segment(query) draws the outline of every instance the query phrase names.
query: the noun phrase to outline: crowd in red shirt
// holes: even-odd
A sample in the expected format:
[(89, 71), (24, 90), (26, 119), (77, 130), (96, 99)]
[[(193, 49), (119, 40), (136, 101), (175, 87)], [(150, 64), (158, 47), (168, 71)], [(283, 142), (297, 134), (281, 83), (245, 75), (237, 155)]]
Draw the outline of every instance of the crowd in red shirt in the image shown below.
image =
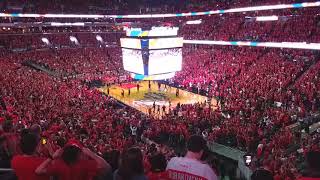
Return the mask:
[[(128, 76), (122, 69), (120, 48), (100, 48), (93, 34), (86, 33), (72, 34), (46, 35), (53, 46), (44, 45), (39, 35), (29, 35), (7, 37), (1, 36), (2, 41), (8, 49), (30, 47), (43, 50), (12, 53), (1, 50), (0, 63), (0, 78), (1, 106), (0, 123), (11, 121), (14, 127), (3, 128), (2, 135), (8, 139), (3, 145), (9, 149), (11, 157), (21, 153), (18, 147), (20, 130), (38, 124), (43, 128), (42, 136), (53, 144), (53, 149), (58, 149), (61, 136), (65, 140), (75, 138), (99, 155), (115, 150), (120, 151), (137, 144), (148, 156), (147, 143), (140, 143), (140, 137), (147, 138), (160, 142), (167, 141), (172, 146), (181, 147), (191, 134), (201, 134), (209, 141), (213, 141), (256, 154), (255, 163), (252, 167), (263, 166), (271, 170), (276, 179), (294, 180), (299, 174), (301, 159), (306, 151), (319, 149), (319, 134), (305, 135), (302, 139), (300, 134), (293, 133), (288, 127), (299, 120), (319, 111), (319, 76), (320, 68), (319, 57), (316, 53), (306, 50), (292, 50), (240, 47), (185, 46), (183, 68), (171, 81), (189, 90), (203, 90), (210, 96), (218, 98), (220, 106), (214, 113), (203, 101), (193, 105), (182, 105), (171, 110), (159, 121), (128, 107), (121, 105), (114, 99), (86, 86), (82, 80), (102, 80), (106, 83), (120, 82), (120, 76)], [(198, 28), (191, 26), (184, 26), (179, 33), (186, 39), (245, 40), (274, 41), (300, 41), (313, 42), (319, 39), (319, 28), (315, 28), (316, 18), (307, 19), (313, 11), (302, 12), (295, 17), (291, 17), (286, 21), (258, 23), (248, 22), (240, 18), (216, 17), (202, 19), (205, 23)], [(26, 61), (32, 61), (68, 78), (52, 77), (44, 72), (34, 70), (21, 64)], [(76, 46), (69, 41), (69, 35), (75, 35), (81, 44), (87, 44), (95, 47)], [(121, 34), (114, 36), (103, 35), (103, 39), (111, 44), (118, 41)], [(159, 145), (167, 159), (174, 154), (172, 150)], [(132, 135), (130, 127), (137, 126), (137, 135)], [(164, 174), (150, 174), (151, 180)], [(288, 15), (294, 11), (285, 11), (280, 15)], [(148, 160), (145, 156), (145, 166), (148, 167)]]

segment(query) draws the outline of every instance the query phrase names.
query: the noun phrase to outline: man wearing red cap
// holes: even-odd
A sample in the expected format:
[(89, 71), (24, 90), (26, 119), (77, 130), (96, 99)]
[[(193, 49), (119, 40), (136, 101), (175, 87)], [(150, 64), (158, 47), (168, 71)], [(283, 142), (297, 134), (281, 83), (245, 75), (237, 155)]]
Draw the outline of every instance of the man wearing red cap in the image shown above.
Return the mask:
[(104, 172), (110, 172), (111, 168), (109, 164), (105, 160), (98, 156), (87, 148), (84, 148), (80, 143), (75, 140), (70, 140), (63, 149), (60, 149), (55, 152), (52, 159), (49, 158), (38, 167), (35, 172), (39, 175), (50, 175), (58, 177), (61, 180), (88, 180)]

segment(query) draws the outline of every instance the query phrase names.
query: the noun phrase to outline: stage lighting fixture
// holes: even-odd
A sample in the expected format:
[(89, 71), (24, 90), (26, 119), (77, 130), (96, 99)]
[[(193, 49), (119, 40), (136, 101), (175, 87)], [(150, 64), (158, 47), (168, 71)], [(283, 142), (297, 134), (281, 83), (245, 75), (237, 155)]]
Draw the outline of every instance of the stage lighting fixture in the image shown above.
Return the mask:
[(103, 40), (101, 36), (100, 35), (96, 35), (96, 40), (102, 42), (103, 42)]
[(49, 44), (49, 40), (47, 38), (43, 38), (41, 39), (43, 43), (48, 44)]
[(257, 18), (256, 16), (256, 21), (277, 21), (278, 20), (278, 16), (258, 16)]
[(74, 42), (78, 42), (77, 41), (76, 37), (72, 36), (70, 36), (69, 40), (70, 38), (70, 41)]

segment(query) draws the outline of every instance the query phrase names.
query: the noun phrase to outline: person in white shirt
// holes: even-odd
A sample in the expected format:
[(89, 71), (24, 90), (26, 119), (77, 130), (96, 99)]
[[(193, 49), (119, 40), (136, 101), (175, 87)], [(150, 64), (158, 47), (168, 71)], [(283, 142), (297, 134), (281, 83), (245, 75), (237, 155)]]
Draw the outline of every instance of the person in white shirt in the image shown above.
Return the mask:
[(130, 125), (130, 129), (131, 129), (132, 136), (136, 136), (137, 134), (137, 127), (132, 125)]
[(187, 180), (191, 179), (202, 180), (218, 180), (217, 176), (213, 170), (209, 165), (204, 162), (200, 160), (204, 152), (207, 148), (206, 141), (200, 136), (194, 135), (193, 134), (188, 141), (187, 145), (188, 151), (185, 157), (175, 157), (170, 160), (166, 168), (168, 173), (171, 180)]

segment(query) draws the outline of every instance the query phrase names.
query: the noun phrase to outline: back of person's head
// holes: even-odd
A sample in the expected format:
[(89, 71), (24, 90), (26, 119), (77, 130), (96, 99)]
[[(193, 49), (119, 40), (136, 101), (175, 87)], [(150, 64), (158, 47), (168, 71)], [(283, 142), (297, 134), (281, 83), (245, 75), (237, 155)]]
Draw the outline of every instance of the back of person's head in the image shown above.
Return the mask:
[(162, 172), (166, 170), (167, 162), (165, 156), (163, 154), (159, 153), (159, 154), (154, 155), (149, 159), (151, 166), (151, 171), (154, 172)]
[(64, 138), (60, 137), (57, 139), (57, 145), (62, 148), (63, 147), (65, 146), (66, 142), (66, 140)]
[(77, 163), (80, 157), (81, 151), (81, 149), (79, 147), (75, 146), (66, 146), (63, 150), (62, 156), (61, 156), (64, 162), (68, 165), (72, 165), (76, 163), (76, 161)]
[(27, 128), (23, 129), (20, 131), (20, 137), (24, 136), (25, 134), (30, 133), (30, 129), (25, 129)]
[(41, 126), (38, 124), (33, 124), (30, 128), (30, 132), (31, 132), (39, 136), (41, 135)]
[(263, 169), (259, 169), (255, 171), (254, 171), (252, 175), (251, 176), (251, 180), (273, 180), (273, 176), (271, 172), (267, 170)]
[(308, 168), (312, 170), (316, 170), (320, 171), (320, 152), (318, 151), (309, 151), (306, 155), (307, 165), (308, 163)]
[(148, 154), (149, 152), (152, 156), (153, 155), (157, 152), (157, 148), (155, 144), (153, 142), (153, 145), (152, 143), (148, 149)]
[(188, 151), (190, 151), (194, 153), (200, 153), (201, 151), (205, 151), (207, 148), (206, 142), (204, 138), (200, 136), (196, 135), (194, 135), (190, 137), (187, 143), (187, 147)]
[(20, 145), (21, 151), (25, 154), (30, 155), (34, 154), (36, 150), (39, 143), (39, 140), (36, 134), (30, 132), (26, 132), (22, 134), (21, 135)]
[(119, 169), (119, 175), (124, 179), (129, 179), (137, 175), (143, 175), (144, 173), (143, 160), (143, 156), (141, 150), (138, 148), (130, 148), (123, 153), (121, 157), (121, 161)]
[(7, 133), (12, 131), (13, 127), (12, 121), (7, 120), (7, 121), (4, 122), (2, 126), (3, 131)]
[(112, 171), (116, 171), (114, 170), (118, 169), (119, 163), (120, 152), (117, 150), (113, 150), (105, 154), (104, 155), (104, 159), (109, 163), (112, 168)]

